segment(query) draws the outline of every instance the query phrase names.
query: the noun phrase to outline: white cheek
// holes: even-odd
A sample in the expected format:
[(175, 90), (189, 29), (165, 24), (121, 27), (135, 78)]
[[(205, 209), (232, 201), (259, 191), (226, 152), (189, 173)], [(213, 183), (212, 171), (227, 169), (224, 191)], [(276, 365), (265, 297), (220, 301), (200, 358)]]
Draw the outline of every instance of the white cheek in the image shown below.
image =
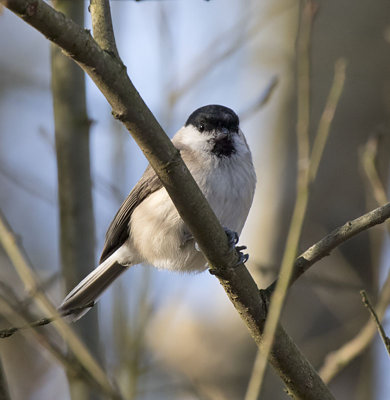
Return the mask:
[(211, 146), (209, 143), (205, 134), (200, 132), (193, 126), (189, 125), (189, 126), (181, 128), (176, 134), (172, 140), (174, 144), (179, 143), (185, 147), (187, 147), (198, 154), (201, 155), (207, 154), (211, 150)]

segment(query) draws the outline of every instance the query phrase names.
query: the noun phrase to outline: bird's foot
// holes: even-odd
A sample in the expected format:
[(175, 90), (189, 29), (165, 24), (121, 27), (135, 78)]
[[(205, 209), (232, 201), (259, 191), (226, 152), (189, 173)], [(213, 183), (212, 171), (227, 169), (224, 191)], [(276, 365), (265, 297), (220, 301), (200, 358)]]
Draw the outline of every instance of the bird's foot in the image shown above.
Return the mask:
[(243, 263), (244, 264), (248, 261), (249, 257), (249, 255), (248, 253), (244, 253), (241, 251), (247, 249), (247, 246), (236, 246), (235, 248), (237, 251), (239, 255), (239, 259), (236, 265), (237, 266)]
[(236, 246), (239, 240), (239, 236), (236, 232), (224, 227), (225, 232), (228, 238), (228, 242), (229, 246), (235, 248), (239, 255), (239, 259), (235, 265), (233, 266), (235, 267), (243, 263), (246, 263), (249, 258), (248, 254), (242, 252), (242, 250), (244, 250), (248, 247), (244, 246)]
[(224, 230), (228, 238), (228, 242), (230, 247), (231, 247), (235, 246), (238, 242), (239, 241), (239, 237), (238, 233), (229, 229), (225, 227), (224, 226)]

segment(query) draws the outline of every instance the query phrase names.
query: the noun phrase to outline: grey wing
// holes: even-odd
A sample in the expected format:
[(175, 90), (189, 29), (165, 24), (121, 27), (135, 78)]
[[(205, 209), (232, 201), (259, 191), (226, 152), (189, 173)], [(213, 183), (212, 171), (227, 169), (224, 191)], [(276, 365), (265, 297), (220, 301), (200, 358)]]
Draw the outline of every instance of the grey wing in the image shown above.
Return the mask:
[(129, 224), (131, 216), (135, 208), (146, 198), (152, 193), (156, 191), (162, 187), (161, 182), (150, 165), (149, 164), (143, 175), (123, 203), (111, 223), (106, 234), (106, 238), (100, 260), (101, 263), (120, 247), (129, 237)]

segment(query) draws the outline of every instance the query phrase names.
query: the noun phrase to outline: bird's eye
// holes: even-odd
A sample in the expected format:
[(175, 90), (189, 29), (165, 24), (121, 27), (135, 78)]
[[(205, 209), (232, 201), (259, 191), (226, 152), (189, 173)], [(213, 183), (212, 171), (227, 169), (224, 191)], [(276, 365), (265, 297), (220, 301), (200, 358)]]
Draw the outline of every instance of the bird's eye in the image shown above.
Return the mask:
[(199, 131), (202, 132), (205, 130), (205, 125), (202, 123), (200, 123), (199, 126)]

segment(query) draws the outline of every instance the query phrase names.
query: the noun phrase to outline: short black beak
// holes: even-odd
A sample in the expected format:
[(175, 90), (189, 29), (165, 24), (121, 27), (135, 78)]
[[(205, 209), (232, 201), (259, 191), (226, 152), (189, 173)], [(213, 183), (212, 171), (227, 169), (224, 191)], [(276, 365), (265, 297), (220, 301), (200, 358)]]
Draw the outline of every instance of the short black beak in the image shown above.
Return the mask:
[(215, 136), (216, 141), (225, 140), (231, 140), (231, 132), (226, 128), (220, 128), (222, 129), (218, 129)]

